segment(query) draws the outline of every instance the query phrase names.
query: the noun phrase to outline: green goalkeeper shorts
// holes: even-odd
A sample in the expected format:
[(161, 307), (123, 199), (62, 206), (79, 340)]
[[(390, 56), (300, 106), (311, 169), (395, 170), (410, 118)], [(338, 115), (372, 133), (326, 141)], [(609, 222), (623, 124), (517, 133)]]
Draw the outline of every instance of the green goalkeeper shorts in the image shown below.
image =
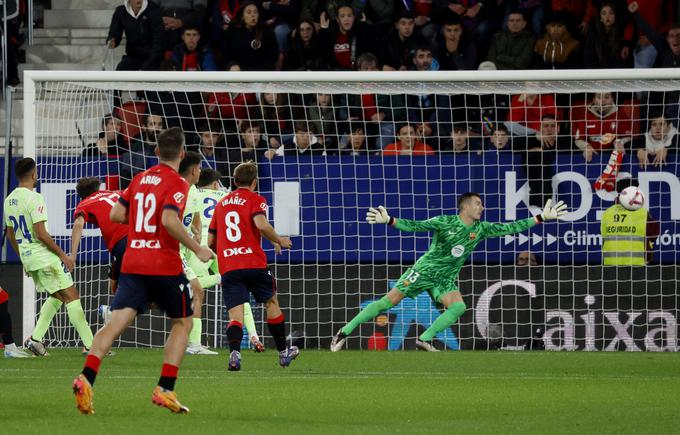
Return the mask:
[(399, 279), (394, 287), (408, 298), (415, 299), (421, 293), (426, 291), (435, 303), (439, 303), (441, 297), (445, 294), (459, 290), (455, 282), (438, 278), (432, 277), (417, 271), (413, 268), (409, 268)]
[(197, 276), (190, 265), (189, 261), (189, 257), (194, 255), (193, 252), (186, 248), (182, 245), (180, 248), (180, 255), (182, 262), (183, 270), (187, 280), (191, 281), (197, 278)]

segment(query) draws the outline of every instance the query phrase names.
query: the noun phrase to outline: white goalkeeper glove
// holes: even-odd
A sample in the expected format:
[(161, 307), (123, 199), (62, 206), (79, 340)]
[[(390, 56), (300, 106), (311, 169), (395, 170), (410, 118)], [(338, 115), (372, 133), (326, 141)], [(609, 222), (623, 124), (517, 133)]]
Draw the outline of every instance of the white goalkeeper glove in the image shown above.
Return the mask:
[(390, 217), (385, 209), (382, 205), (377, 208), (370, 207), (366, 214), (366, 221), (370, 224), (386, 224), (390, 222)]
[(551, 199), (548, 199), (541, 214), (537, 216), (539, 221), (539, 222), (551, 220), (559, 219), (567, 213), (567, 205), (562, 201), (560, 201), (555, 204), (553, 204)]

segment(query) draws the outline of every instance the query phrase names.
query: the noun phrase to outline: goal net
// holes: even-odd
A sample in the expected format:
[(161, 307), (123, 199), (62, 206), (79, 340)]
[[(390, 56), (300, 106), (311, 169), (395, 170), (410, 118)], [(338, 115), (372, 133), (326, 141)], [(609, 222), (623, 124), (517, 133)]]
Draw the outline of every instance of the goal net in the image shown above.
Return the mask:
[[(294, 247), (278, 257), (267, 241), (263, 242), (293, 340), (309, 348), (326, 348), (335, 332), (369, 303), (382, 297), (430, 245), (434, 234), (401, 232), (388, 226), (366, 224), (364, 218), (368, 206), (384, 205), (392, 216), (420, 220), (457, 212), (457, 197), (466, 192), (480, 193), (485, 207), (482, 220), (505, 223), (535, 215), (547, 199), (564, 200), (571, 211), (562, 222), (539, 225), (529, 231), (481, 241), (456, 281), (468, 309), (455, 325), (437, 336), (438, 346), (453, 349), (677, 350), (680, 183), (677, 157), (680, 96), (680, 72), (673, 70), (331, 73), (128, 73), (28, 72), (25, 90), (25, 155), (37, 157), (41, 191), (47, 201), (50, 233), (68, 251), (73, 211), (78, 201), (74, 185), (83, 176), (97, 176), (108, 190), (124, 189), (134, 175), (156, 163), (153, 151), (158, 131), (176, 125), (185, 131), (187, 148), (202, 153), (204, 167), (221, 171), (223, 187), (231, 187), (230, 173), (239, 162), (251, 159), (258, 163), (260, 192), (271, 203), (270, 218), (279, 232), (290, 236)], [(424, 292), (357, 328), (348, 341), (349, 348), (398, 350), (414, 348), (414, 340), (444, 309)], [(630, 254), (647, 264), (634, 266), (603, 266), (602, 220), (606, 210), (614, 205), (616, 190), (627, 183), (640, 186), (649, 215), (637, 220), (646, 247)], [(87, 228), (80, 248), (74, 278), (92, 329), (102, 326), (96, 309), (111, 302), (107, 278), (109, 255), (96, 228)], [(158, 346), (164, 343), (168, 325), (161, 313), (152, 310), (138, 319), (119, 341), (123, 346)], [(207, 290), (203, 343), (221, 348), (225, 342), (226, 317), (219, 287)], [(47, 334), (49, 346), (76, 346), (78, 337), (62, 311)], [(45, 296), (33, 293), (30, 280), (24, 282), (24, 337), (30, 332)], [(259, 334), (269, 340), (261, 305), (252, 304)], [(453, 248), (452, 256), (468, 255)]]

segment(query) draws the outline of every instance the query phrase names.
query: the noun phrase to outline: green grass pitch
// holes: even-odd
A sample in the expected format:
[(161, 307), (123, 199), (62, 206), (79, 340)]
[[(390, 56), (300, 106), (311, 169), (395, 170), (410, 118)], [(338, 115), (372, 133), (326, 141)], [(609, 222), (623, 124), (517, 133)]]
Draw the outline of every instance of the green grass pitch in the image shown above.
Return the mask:
[(680, 433), (680, 354), (555, 352), (444, 352), (437, 354), (410, 351), (395, 352), (345, 351), (338, 353), (303, 350), (299, 358), (288, 369), (279, 368), (277, 354), (270, 349), (264, 354), (243, 353), (242, 372), (227, 372), (225, 356), (186, 356), (176, 388), (181, 401), (192, 409), (190, 415), (174, 415), (151, 404), (150, 397), (160, 372), (163, 351), (124, 349), (104, 361), (95, 388), (95, 416), (78, 415), (69, 384), (81, 369), (84, 359), (77, 350), (52, 350), (50, 357), (27, 360), (0, 360), (0, 432), (10, 434), (212, 434), (284, 433), (293, 434), (403, 434), (425, 433), (448, 434), (651, 434)]

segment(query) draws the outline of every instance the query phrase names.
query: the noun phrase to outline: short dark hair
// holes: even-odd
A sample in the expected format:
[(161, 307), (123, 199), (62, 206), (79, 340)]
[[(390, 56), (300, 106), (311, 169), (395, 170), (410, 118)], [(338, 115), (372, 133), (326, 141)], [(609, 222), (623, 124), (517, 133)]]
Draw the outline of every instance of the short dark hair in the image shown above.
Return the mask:
[(240, 133), (244, 133), (248, 130), (257, 128), (258, 129), (262, 132), (262, 128), (260, 124), (259, 123), (254, 121), (244, 120), (241, 124), (239, 130)]
[(25, 157), (16, 161), (14, 165), (14, 171), (16, 176), (18, 180), (23, 180), (29, 176), (33, 171), (36, 167), (36, 163), (34, 159), (29, 157)]
[(314, 133), (312, 126), (310, 125), (305, 121), (296, 121), (294, 125), (294, 130), (296, 133), (299, 132), (303, 132)]
[(193, 151), (188, 151), (185, 155), (181, 161), (179, 167), (179, 171), (178, 171), (180, 175), (186, 175), (193, 166), (200, 165), (202, 159), (201, 155), (197, 152)]
[(257, 177), (257, 167), (255, 163), (251, 160), (238, 165), (234, 170), (233, 176), (234, 184), (238, 187), (245, 186), (249, 186)]
[(395, 22), (396, 23), (402, 19), (404, 19), (415, 20), (416, 16), (415, 12), (411, 10), (404, 8), (398, 13), (396, 17)]
[(452, 128), (452, 132), (456, 132), (456, 131), (460, 132), (460, 131), (464, 132), (468, 132), (469, 131), (469, 127), (468, 124), (459, 122), (460, 123), (455, 123)]
[(357, 67), (360, 68), (365, 64), (371, 64), (375, 66), (376, 68), (380, 66), (380, 63), (378, 57), (374, 54), (370, 52), (365, 52), (358, 56), (356, 63)]
[(467, 192), (463, 194), (458, 198), (458, 208), (459, 212), (461, 210), (463, 205), (469, 200), (473, 198), (479, 198), (481, 201), (481, 196), (478, 194), (474, 192)]
[(182, 129), (178, 127), (172, 127), (165, 130), (158, 136), (159, 159), (164, 160), (173, 160), (179, 157), (183, 148), (184, 150), (185, 140), (184, 133)]
[(145, 112), (142, 116), (142, 126), (147, 126), (150, 118), (152, 116), (157, 116), (161, 117), (163, 127), (165, 124), (165, 120), (161, 114), (157, 113), (149, 112)]
[(495, 127), (494, 131), (502, 131), (506, 133), (506, 134), (510, 133), (508, 131), (508, 128), (503, 124), (499, 124)]
[(362, 122), (358, 122), (354, 121), (350, 125), (349, 133), (355, 133), (358, 131), (360, 131), (364, 133), (366, 132), (366, 127), (364, 123)]
[(79, 180), (76, 186), (76, 190), (78, 195), (82, 200), (86, 198), (99, 190), (101, 182), (99, 178), (95, 177), (84, 177)]
[(220, 172), (211, 168), (203, 168), (201, 171), (198, 183), (197, 184), (198, 187), (204, 187), (209, 185), (216, 181), (220, 180), (222, 176)]
[(556, 114), (549, 113), (545, 113), (541, 118), (541, 121), (549, 120), (554, 121), (558, 120), (556, 119), (558, 118), (554, 115)]
[(463, 23), (462, 20), (459, 15), (451, 11), (450, 10), (448, 14), (447, 12), (442, 23), (442, 27), (444, 26), (461, 25), (462, 27)]
[(189, 30), (194, 30), (198, 32), (200, 36), (200, 34), (202, 34), (200, 27), (198, 25), (190, 23), (188, 23), (184, 25), (181, 30), (181, 34)]

